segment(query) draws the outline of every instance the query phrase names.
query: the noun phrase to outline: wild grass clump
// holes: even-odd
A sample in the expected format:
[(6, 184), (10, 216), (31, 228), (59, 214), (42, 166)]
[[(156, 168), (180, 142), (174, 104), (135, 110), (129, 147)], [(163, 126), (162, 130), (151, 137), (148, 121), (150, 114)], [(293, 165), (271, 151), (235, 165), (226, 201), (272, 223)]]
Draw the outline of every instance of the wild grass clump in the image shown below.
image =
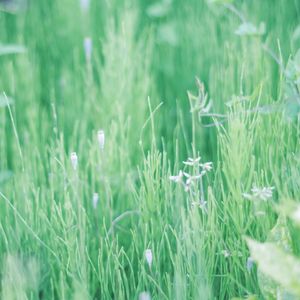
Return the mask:
[(300, 71), (300, 4), (295, 0), (259, 1), (227, 0), (155, 1), (135, 0), (130, 1), (60, 0), (44, 1), (0, 0), (0, 175), (0, 299), (140, 299), (298, 299), (300, 295), (300, 238), (299, 234), (300, 214), (299, 200), (300, 176), (299, 127)]

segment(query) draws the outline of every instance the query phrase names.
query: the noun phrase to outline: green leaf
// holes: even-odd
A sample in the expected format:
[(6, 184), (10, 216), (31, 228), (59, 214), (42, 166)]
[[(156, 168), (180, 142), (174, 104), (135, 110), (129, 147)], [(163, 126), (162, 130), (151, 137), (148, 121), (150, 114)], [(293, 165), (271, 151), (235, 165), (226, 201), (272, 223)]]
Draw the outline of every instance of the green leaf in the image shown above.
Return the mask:
[[(275, 296), (280, 288), (282, 288), (298, 297), (300, 296), (300, 260), (290, 254), (288, 254), (278, 246), (273, 243), (260, 243), (249, 238), (246, 239), (246, 240), (251, 253), (251, 257), (257, 262), (258, 269), (269, 278), (273, 280), (277, 285)], [(287, 291), (286, 293), (283, 289), (280, 293), (287, 295)]]
[(0, 44), (0, 56), (14, 54), (18, 54), (25, 53), (27, 51), (25, 47), (23, 45), (9, 44)]

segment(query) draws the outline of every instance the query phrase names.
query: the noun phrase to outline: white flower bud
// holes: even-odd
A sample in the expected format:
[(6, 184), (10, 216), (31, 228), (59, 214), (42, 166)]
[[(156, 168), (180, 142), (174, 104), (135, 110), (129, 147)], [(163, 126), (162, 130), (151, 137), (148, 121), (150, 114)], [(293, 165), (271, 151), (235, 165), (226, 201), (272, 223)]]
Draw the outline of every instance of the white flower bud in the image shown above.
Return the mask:
[(86, 61), (89, 62), (91, 61), (92, 51), (93, 46), (92, 43), (92, 39), (90, 37), (86, 37), (84, 40), (84, 49)]
[(139, 295), (139, 300), (151, 300), (151, 297), (149, 293), (144, 291), (145, 292), (141, 292)]
[(92, 203), (95, 210), (97, 208), (98, 200), (99, 202), (99, 197), (98, 193), (94, 193), (93, 196)]
[(97, 135), (98, 139), (99, 147), (102, 151), (104, 149), (105, 139), (105, 135), (103, 130), (99, 130)]
[(70, 157), (71, 159), (71, 163), (74, 170), (78, 169), (77, 168), (78, 162), (78, 158), (76, 152), (72, 152)]
[(150, 268), (151, 268), (153, 259), (152, 250), (150, 249), (146, 249), (145, 252), (145, 257), (146, 261)]
[(90, 0), (80, 0), (80, 5), (81, 9), (83, 12), (87, 12), (89, 10), (90, 4)]

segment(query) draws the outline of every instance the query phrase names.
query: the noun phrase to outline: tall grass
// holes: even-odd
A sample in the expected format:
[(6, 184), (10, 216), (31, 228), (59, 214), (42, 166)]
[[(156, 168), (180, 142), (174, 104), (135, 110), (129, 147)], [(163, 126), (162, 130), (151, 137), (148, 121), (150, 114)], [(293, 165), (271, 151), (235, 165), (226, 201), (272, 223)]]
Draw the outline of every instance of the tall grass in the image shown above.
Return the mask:
[[(13, 45), (7, 53), (0, 56), (0, 225), (1, 299), (140, 299), (191, 299), (227, 299), (251, 297), (263, 298), (256, 267), (249, 269), (246, 265), (250, 255), (244, 236), (264, 242), (276, 222), (278, 214), (277, 204), (299, 200), (299, 138), (298, 105), (289, 106), (289, 83), (284, 69), (299, 47), (300, 4), (295, 0), (235, 1), (234, 6), (250, 22), (256, 25), (265, 21), (266, 31), (265, 35), (239, 36), (234, 33), (242, 21), (227, 6), (206, 1), (90, 1), (88, 10), (80, 6), (80, 1), (54, 0), (50, 1), (29, 1), (27, 9), (15, 12), (0, 11), (0, 53), (8, 45)], [(182, 162), (200, 156), (200, 164), (212, 162), (212, 170), (186, 184), (188, 174), (177, 177), (181, 170), (193, 176), (198, 176), (199, 165), (188, 166)], [(248, 200), (252, 188), (274, 187), (272, 197), (266, 201)], [(299, 256), (300, 244), (298, 230), (290, 225), (294, 254)], [(212, 105), (209, 111), (201, 111), (198, 107), (206, 96)], [(100, 148), (97, 133), (100, 129), (105, 131), (105, 149)], [(87, 39), (92, 42), (91, 57), (86, 53), (84, 43)], [(78, 165), (75, 169), (70, 159), (72, 151), (77, 153)], [(144, 254), (150, 248), (153, 258), (152, 265), (148, 264)], [(22, 52), (16, 45), (27, 47)]]

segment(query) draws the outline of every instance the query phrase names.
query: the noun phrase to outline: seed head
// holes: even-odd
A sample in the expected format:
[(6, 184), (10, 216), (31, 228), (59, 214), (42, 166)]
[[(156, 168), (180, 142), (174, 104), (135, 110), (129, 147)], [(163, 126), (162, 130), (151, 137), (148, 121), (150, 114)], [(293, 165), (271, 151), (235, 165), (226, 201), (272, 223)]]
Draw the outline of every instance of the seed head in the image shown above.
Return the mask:
[(99, 130), (97, 135), (98, 139), (99, 146), (100, 150), (103, 150), (104, 149), (105, 141), (105, 134), (103, 130)]
[(78, 169), (77, 168), (78, 162), (78, 158), (76, 152), (72, 152), (70, 157), (71, 159), (71, 163), (74, 170)]
[(145, 252), (145, 257), (146, 261), (150, 268), (151, 268), (153, 259), (152, 250), (150, 249), (146, 249)]

